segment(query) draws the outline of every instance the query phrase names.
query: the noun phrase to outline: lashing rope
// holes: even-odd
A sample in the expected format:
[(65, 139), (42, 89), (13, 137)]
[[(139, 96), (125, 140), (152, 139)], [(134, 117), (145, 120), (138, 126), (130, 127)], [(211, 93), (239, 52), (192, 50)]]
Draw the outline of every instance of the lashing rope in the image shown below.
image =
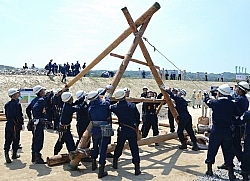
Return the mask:
[[(162, 53), (153, 45), (150, 43), (146, 37), (143, 37), (144, 41), (146, 41), (152, 48), (153, 46), (154, 52), (156, 51), (161, 55), (169, 62), (178, 70), (181, 72), (181, 69), (180, 69), (170, 60)], [(193, 84), (203, 92), (204, 92), (202, 88), (195, 83), (194, 80), (193, 80), (188, 76), (186, 75), (187, 78), (191, 81), (192, 81)], [(200, 83), (205, 85), (203, 86), (207, 86), (205, 83), (198, 81)]]

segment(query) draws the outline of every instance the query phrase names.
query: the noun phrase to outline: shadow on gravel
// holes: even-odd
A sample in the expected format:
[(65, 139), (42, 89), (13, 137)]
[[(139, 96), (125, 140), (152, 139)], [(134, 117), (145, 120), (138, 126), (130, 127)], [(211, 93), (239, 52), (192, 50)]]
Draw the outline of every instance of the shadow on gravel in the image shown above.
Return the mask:
[(51, 173), (52, 169), (45, 164), (31, 164), (29, 167), (29, 168), (37, 171), (38, 173), (37, 177), (38, 176), (42, 176), (49, 175)]
[(11, 170), (13, 170), (22, 169), (26, 167), (27, 163), (23, 163), (18, 159), (16, 159), (12, 161), (13, 162), (9, 164), (5, 163), (6, 167), (10, 169)]

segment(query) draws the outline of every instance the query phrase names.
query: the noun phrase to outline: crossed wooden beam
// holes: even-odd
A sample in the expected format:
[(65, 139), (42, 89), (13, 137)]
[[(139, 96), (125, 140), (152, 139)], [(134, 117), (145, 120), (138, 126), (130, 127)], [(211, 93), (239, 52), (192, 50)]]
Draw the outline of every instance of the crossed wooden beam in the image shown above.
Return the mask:
[[(126, 55), (124, 56), (119, 55), (115, 54), (110, 54), (113, 56), (124, 59), (123, 60), (114, 77), (112, 80), (111, 84), (113, 87), (112, 93), (115, 90), (123, 75), (130, 61), (131, 61), (145, 65), (149, 67), (164, 97), (164, 100), (156, 100), (161, 103), (160, 108), (165, 102), (168, 104), (169, 108), (178, 124), (178, 120), (177, 118), (178, 114), (168, 94), (166, 93), (164, 85), (156, 69), (157, 68), (154, 64), (146, 47), (142, 39), (142, 35), (143, 35), (148, 25), (153, 14), (160, 9), (160, 4), (156, 2), (143, 14), (135, 21), (132, 18), (127, 8), (125, 6), (122, 11), (130, 27), (127, 29), (112, 43), (99, 55), (84, 69), (66, 85), (63, 90), (67, 89), (71, 86), (82, 77), (97, 64), (123, 41), (132, 33), (133, 33), (135, 37)], [(70, 157), (70, 164), (71, 168), (76, 169), (81, 159), (89, 155), (89, 150), (87, 149), (87, 145), (91, 137), (91, 131), (92, 124), (90, 123), (86, 130), (83, 134), (81, 139), (75, 152), (70, 153), (70, 156), (67, 154), (58, 155), (53, 157), (47, 158), (49, 165), (55, 165), (53, 164), (63, 163), (69, 160), (68, 158)], [(163, 142), (170, 139), (177, 138), (177, 134), (168, 134), (150, 138), (146, 138), (142, 140), (138, 140), (138, 145), (150, 144), (156, 142)], [(140, 48), (146, 61), (147, 62), (143, 62), (132, 58), (133, 54), (139, 44)], [(136, 99), (137, 101), (144, 102), (153, 102), (152, 100), (146, 99)], [(114, 151), (115, 145), (113, 144), (109, 146), (108, 152)], [(127, 101), (136, 101), (133, 97), (132, 99), (127, 99)], [(129, 148), (126, 144), (124, 148)], [(139, 32), (136, 28), (140, 27)]]

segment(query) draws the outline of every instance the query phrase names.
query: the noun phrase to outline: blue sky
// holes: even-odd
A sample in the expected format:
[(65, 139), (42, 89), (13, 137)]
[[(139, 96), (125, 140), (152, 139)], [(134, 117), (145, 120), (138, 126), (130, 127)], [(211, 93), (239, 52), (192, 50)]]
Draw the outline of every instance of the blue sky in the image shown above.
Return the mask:
[[(130, 12), (134, 20), (147, 10), (156, 1), (146, 0), (88, 0), (56, 0), (50, 1), (46, 0), (42, 1), (21, 0), (0, 0), (0, 64), (21, 67), (26, 61), (29, 67), (33, 62), (38, 67), (43, 67), (52, 59), (58, 63), (71, 62), (89, 63), (95, 58), (128, 27), (127, 23), (121, 9), (126, 6)], [(247, 72), (250, 72), (250, 65), (249, 60), (250, 56), (250, 0), (226, 1), (204, 0), (200, 1), (196, 0), (183, 1), (177, 0), (159, 0), (162, 9), (156, 12), (150, 22), (144, 35), (150, 42), (180, 69), (195, 72), (207, 72), (211, 73), (230, 72), (235, 72), (235, 65), (247, 68)], [(107, 56), (96, 66), (92, 69), (99, 69), (116, 70), (119, 66), (122, 60)], [(154, 63), (162, 68), (169, 69), (175, 68), (158, 53), (153, 51), (153, 48), (146, 44)], [(123, 55), (126, 54), (132, 42), (134, 37), (131, 35), (112, 52)], [(143, 70), (150, 70), (146, 67), (131, 62), (126, 70), (137, 70), (139, 67)], [(138, 46), (133, 58), (145, 61)]]

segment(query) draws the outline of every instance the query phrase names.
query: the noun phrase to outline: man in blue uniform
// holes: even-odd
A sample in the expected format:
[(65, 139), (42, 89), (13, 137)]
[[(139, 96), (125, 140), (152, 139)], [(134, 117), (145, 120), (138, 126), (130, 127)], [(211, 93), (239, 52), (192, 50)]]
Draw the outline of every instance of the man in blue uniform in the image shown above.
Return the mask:
[(127, 102), (125, 98), (125, 93), (123, 89), (119, 89), (114, 92), (114, 94), (115, 98), (120, 101), (118, 103), (113, 105), (110, 107), (112, 112), (113, 112), (117, 115), (119, 124), (118, 130), (117, 145), (114, 152), (113, 167), (115, 169), (117, 169), (118, 159), (121, 156), (125, 141), (128, 140), (132, 156), (132, 162), (135, 166), (135, 175), (139, 175), (141, 173), (140, 168), (140, 162), (139, 151), (137, 141), (137, 130), (138, 126), (140, 123), (140, 115), (135, 104), (133, 103)]
[[(174, 116), (172, 114), (168, 106), (168, 116), (170, 128), (170, 132), (172, 133), (175, 132)], [(178, 92), (178, 89), (174, 88), (172, 89), (172, 93), (176, 96)], [(163, 95), (162, 93), (159, 93), (157, 97), (157, 99), (162, 99)], [(171, 99), (174, 105), (175, 106), (174, 100), (172, 99)]]
[(50, 75), (51, 71), (53, 71), (53, 67), (52, 63), (53, 59), (52, 58), (48, 64), (48, 68), (47, 66), (48, 70), (47, 76)]
[(81, 67), (78, 61), (77, 62), (75, 65), (75, 77), (78, 73), (79, 74)]
[[(73, 105), (73, 98), (71, 93), (69, 92), (64, 92), (61, 97), (62, 97), (62, 100), (64, 103), (62, 110), (61, 117), (60, 115), (59, 132), (59, 137), (54, 147), (54, 155), (57, 155), (60, 151), (64, 142), (66, 143), (66, 145), (68, 152), (74, 151), (76, 148), (76, 146), (74, 142), (73, 137), (70, 130), (71, 126), (72, 118), (73, 113), (78, 111), (81, 108), (77, 106), (75, 108)], [(78, 103), (80, 104), (83, 103), (79, 101)]]
[(47, 125), (47, 129), (51, 129), (53, 128), (52, 125), (52, 121), (54, 118), (54, 114), (53, 107), (52, 98), (54, 94), (53, 91), (50, 91), (46, 90), (46, 94), (44, 98), (45, 103), (46, 117), (47, 121), (51, 123)]
[(58, 74), (58, 64), (57, 66), (56, 62), (54, 62), (53, 67), (53, 74), (56, 75)]
[(204, 94), (205, 98), (205, 103), (213, 110), (212, 116), (213, 124), (210, 135), (209, 139), (209, 143), (207, 155), (207, 159), (204, 161), (207, 165), (207, 170), (206, 175), (213, 175), (212, 168), (212, 164), (214, 164), (216, 155), (220, 146), (222, 147), (223, 157), (224, 155), (225, 164), (228, 170), (228, 174), (230, 181), (235, 179), (233, 168), (233, 159), (234, 155), (232, 150), (231, 125), (233, 120), (233, 116), (237, 116), (240, 115), (240, 111), (236, 104), (228, 99), (228, 95), (230, 95), (231, 90), (228, 84), (224, 84), (219, 86), (218, 91), (218, 100), (214, 100), (210, 99), (207, 93)]
[[(83, 90), (79, 90), (76, 94), (77, 101), (76, 99), (75, 104), (79, 105), (80, 109), (76, 112), (76, 119), (77, 123), (76, 125), (78, 136), (79, 139), (77, 140), (76, 145), (76, 146), (78, 145), (81, 138), (83, 134), (87, 128), (90, 122), (89, 116), (88, 113), (88, 107), (89, 107), (86, 101), (82, 101), (82, 99), (85, 99), (86, 94)], [(79, 102), (80, 100), (81, 104), (79, 104)], [(90, 141), (89, 144), (87, 145), (90, 145)], [(89, 148), (89, 147), (90, 146), (86, 147)]]
[(61, 67), (61, 70), (60, 70), (63, 75), (62, 78), (61, 82), (64, 83), (66, 83), (66, 79), (67, 71), (68, 68), (66, 64), (63, 64), (65, 65)]
[[(153, 136), (157, 136), (159, 134), (158, 125), (158, 118), (156, 112), (157, 106), (158, 108), (159, 103), (148, 103), (144, 102), (142, 106), (143, 113), (145, 114), (145, 119), (143, 123), (142, 138), (146, 138), (151, 127), (152, 125), (153, 132)], [(152, 91), (148, 91), (148, 95), (147, 98), (154, 99), (153, 95), (154, 96)], [(155, 143), (155, 146), (159, 146), (159, 144), (157, 143)]]
[[(34, 116), (32, 116), (32, 109), (35, 104), (37, 101), (41, 96), (38, 95), (38, 94), (43, 88), (44, 90), (46, 89), (39, 85), (38, 85), (34, 87), (33, 88), (33, 92), (38, 96), (34, 98), (27, 107), (26, 109), (26, 113), (29, 120), (28, 125), (27, 124), (28, 131), (32, 131), (32, 135), (33, 133), (33, 120)], [(35, 162), (35, 158), (34, 145), (34, 137), (33, 135), (31, 148), (32, 152), (32, 157), (31, 162)]]
[(71, 65), (72, 76), (75, 76), (75, 66), (73, 62)]
[(110, 104), (110, 100), (109, 99), (103, 100), (100, 99), (98, 91), (91, 91), (88, 95), (88, 100), (90, 100), (89, 107), (89, 116), (93, 126), (91, 132), (92, 134), (93, 148), (91, 151), (92, 165), (92, 169), (93, 171), (97, 168), (96, 161), (100, 150), (99, 165), (100, 163), (98, 177), (99, 179), (108, 175), (108, 173), (104, 171), (106, 160), (106, 153), (108, 145), (111, 139), (111, 136), (103, 136), (101, 128), (101, 126), (106, 125), (108, 125), (109, 109)]
[(249, 180), (248, 177), (250, 169), (250, 111), (246, 111), (243, 116), (240, 117), (240, 123), (246, 123), (245, 135), (244, 144), (244, 150), (242, 158), (241, 167), (242, 171), (241, 173), (243, 177), (243, 181), (247, 181)]
[(34, 118), (33, 121), (33, 126), (32, 130), (33, 134), (33, 146), (32, 151), (35, 155), (35, 163), (38, 164), (45, 164), (44, 160), (42, 158), (40, 151), (42, 150), (44, 141), (44, 132), (45, 116), (45, 103), (44, 99), (45, 95), (45, 88), (44, 88), (40, 86), (36, 86), (33, 90), (37, 95), (38, 99), (37, 100), (32, 108), (32, 113)]
[(187, 149), (187, 145), (186, 140), (183, 133), (184, 129), (186, 130), (193, 144), (192, 150), (197, 151), (198, 151), (198, 148), (197, 141), (192, 128), (192, 118), (188, 111), (187, 107), (188, 105), (187, 101), (183, 98), (186, 96), (186, 91), (183, 89), (181, 89), (178, 94), (178, 95), (173, 94), (170, 90), (166, 90), (167, 92), (173, 100), (174, 100), (176, 105), (176, 109), (178, 113), (179, 114), (178, 119), (179, 120), (177, 133), (180, 141), (182, 144), (183, 145), (179, 146), (179, 149)]
[[(239, 108), (241, 112), (240, 111), (240, 115), (243, 115), (244, 112), (248, 110), (249, 104), (249, 102), (246, 96), (246, 94), (249, 90), (249, 85), (247, 82), (243, 81), (239, 82), (240, 83), (235, 84), (235, 92), (232, 97), (233, 99), (233, 100)], [(242, 152), (241, 139), (243, 135), (244, 131), (244, 125), (240, 124), (239, 117), (238, 119), (234, 119), (232, 124), (233, 138), (233, 149), (234, 153), (240, 163), (242, 160)], [(224, 164), (220, 166), (217, 167), (220, 169), (227, 169), (226, 165)]]
[(56, 130), (57, 130), (59, 125), (59, 121), (61, 109), (59, 106), (59, 100), (61, 96), (59, 95), (59, 91), (61, 91), (61, 89), (58, 89), (54, 91), (54, 96), (52, 98), (52, 102), (53, 110), (54, 120), (53, 129)]
[(20, 130), (24, 130), (24, 126), (22, 110), (20, 103), (18, 101), (19, 96), (20, 98), (20, 93), (18, 89), (13, 88), (8, 90), (8, 94), (11, 99), (8, 103), (5, 104), (5, 113), (7, 121), (6, 123), (5, 130), (5, 145), (4, 143), (5, 158), (7, 163), (11, 163), (12, 161), (10, 160), (9, 155), (10, 146), (12, 143), (12, 148), (13, 152), (12, 159), (16, 159), (20, 157), (17, 153), (18, 147), (19, 147), (20, 137)]

